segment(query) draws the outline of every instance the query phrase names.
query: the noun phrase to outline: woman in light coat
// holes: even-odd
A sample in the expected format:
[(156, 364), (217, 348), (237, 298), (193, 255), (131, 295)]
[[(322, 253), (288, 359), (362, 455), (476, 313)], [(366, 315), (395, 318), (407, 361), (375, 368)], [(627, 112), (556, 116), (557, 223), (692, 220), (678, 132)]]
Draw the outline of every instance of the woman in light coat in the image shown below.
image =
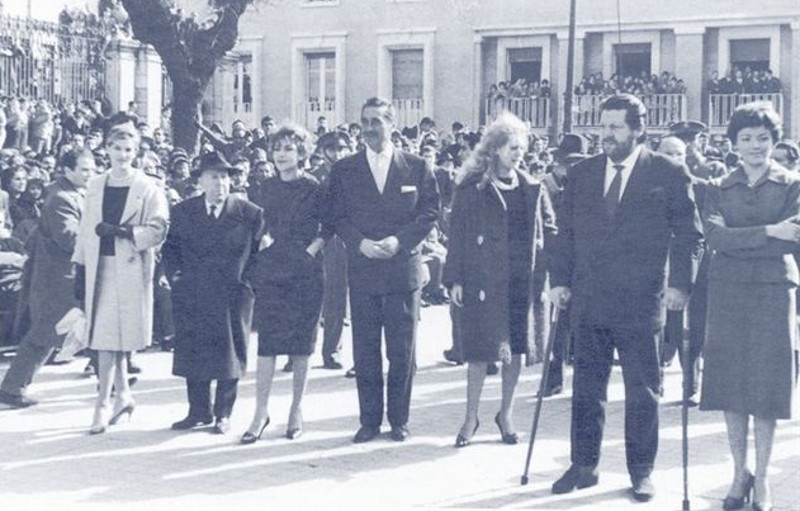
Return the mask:
[[(130, 117), (121, 114), (110, 119), (106, 146), (111, 162), (111, 171), (90, 181), (87, 188), (86, 201), (73, 259), (76, 264), (76, 296), (84, 300), (90, 348), (99, 351), (99, 392), (90, 434), (102, 433), (124, 415), (130, 416), (135, 406), (128, 386), (126, 352), (144, 349), (151, 342), (153, 310), (153, 280), (156, 249), (166, 238), (169, 213), (165, 195), (156, 182), (131, 165), (138, 151), (139, 135)], [(112, 385), (116, 390), (116, 400), (112, 414), (108, 411)]]

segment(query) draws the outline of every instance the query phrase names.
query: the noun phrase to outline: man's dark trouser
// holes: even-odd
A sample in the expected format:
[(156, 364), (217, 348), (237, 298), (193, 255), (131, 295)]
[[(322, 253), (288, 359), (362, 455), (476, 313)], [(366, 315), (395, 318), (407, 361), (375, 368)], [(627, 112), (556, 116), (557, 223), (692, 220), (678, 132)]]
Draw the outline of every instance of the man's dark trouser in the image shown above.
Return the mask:
[(387, 356), (389, 363), (387, 390), (387, 418), (392, 427), (404, 426), (408, 422), (410, 401), (413, 378), (416, 369), (415, 358), (415, 342), (420, 300), (420, 290), (396, 293), (372, 294), (357, 291), (350, 287), (350, 298), (352, 318), (354, 358), (360, 409), (360, 424), (365, 427), (378, 427), (382, 424), (384, 402), (381, 337), (382, 329), (385, 335)]
[(237, 391), (238, 379), (229, 379), (217, 380), (212, 415), (212, 405), (210, 395), (211, 380), (195, 380), (187, 379), (187, 390), (189, 403), (190, 407), (189, 412), (189, 416), (197, 418), (206, 418), (212, 416), (218, 418), (226, 418), (230, 417), (237, 395)]
[(602, 327), (578, 323), (575, 337), (576, 343), (573, 384), (571, 458), (573, 464), (588, 467), (596, 467), (599, 461), (604, 423), (608, 384), (612, 365), (614, 348), (618, 352), (622, 369), (625, 389), (625, 438), (627, 467), (631, 477), (638, 478), (648, 476), (652, 471), (658, 445), (658, 405), (660, 381), (660, 370), (658, 352), (658, 333), (647, 328), (615, 327)]
[(33, 343), (26, 336), (18, 346), (15, 358), (12, 361), (8, 371), (5, 376), (0, 387), (0, 390), (12, 395), (19, 396), (25, 395), (27, 387), (28, 387), (37, 373), (50, 356), (55, 349), (51, 346), (40, 346)]
[(341, 348), (341, 337), (347, 310), (347, 257), (345, 245), (338, 237), (334, 236), (326, 245), (324, 252), (324, 291), (322, 315), (324, 322), (322, 350), (323, 361), (327, 362), (338, 359)]
[(567, 308), (560, 311), (552, 346), (552, 357), (550, 361), (550, 365), (548, 377), (548, 387), (563, 386), (563, 369), (565, 357), (570, 356), (567, 352), (570, 348), (569, 341), (572, 334), (570, 319), (570, 308), (568, 305)]

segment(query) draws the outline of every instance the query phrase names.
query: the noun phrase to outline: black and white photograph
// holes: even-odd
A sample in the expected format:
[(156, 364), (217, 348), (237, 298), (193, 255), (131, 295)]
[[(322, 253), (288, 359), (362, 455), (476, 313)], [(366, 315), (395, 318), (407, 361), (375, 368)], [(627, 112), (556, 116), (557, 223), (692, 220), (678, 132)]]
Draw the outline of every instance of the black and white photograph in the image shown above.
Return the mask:
[(800, 511), (800, 0), (0, 0), (0, 508), (10, 511), (349, 509), (463, 509)]

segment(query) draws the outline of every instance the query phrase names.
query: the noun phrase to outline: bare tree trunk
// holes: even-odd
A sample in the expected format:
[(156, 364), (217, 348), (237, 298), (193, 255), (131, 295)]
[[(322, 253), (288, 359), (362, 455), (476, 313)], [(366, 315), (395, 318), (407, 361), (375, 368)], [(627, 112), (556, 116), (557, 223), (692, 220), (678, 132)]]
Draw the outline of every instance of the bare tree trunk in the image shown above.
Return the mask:
[(204, 82), (194, 79), (173, 81), (173, 95), (171, 119), (173, 142), (175, 146), (184, 148), (189, 154), (194, 154), (199, 140), (197, 124), (200, 120), (201, 106), (204, 92), (208, 84), (208, 80)]

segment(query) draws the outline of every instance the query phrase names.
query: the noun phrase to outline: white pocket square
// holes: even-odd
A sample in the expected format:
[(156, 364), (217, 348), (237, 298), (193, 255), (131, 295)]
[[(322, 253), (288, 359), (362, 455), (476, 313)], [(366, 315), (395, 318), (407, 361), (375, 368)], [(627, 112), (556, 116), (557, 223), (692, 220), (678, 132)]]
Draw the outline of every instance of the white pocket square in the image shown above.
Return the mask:
[(405, 186), (401, 186), (401, 193), (408, 193), (417, 191), (417, 187), (413, 185), (403, 185)]

